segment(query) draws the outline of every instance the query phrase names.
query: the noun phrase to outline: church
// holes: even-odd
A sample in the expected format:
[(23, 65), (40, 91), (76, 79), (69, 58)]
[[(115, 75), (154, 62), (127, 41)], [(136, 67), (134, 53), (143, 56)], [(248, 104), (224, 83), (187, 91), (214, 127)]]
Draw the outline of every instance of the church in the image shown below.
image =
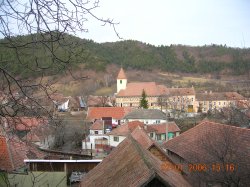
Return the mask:
[(134, 82), (128, 83), (128, 79), (122, 67), (118, 74), (117, 81), (116, 105), (122, 107), (133, 107), (138, 108), (139, 106), (143, 90), (144, 90), (147, 96), (148, 103), (149, 109), (163, 109), (161, 110), (172, 109), (181, 110), (187, 112), (197, 112), (197, 108), (195, 102), (195, 92), (194, 88), (168, 88), (164, 85), (159, 85), (154, 82)]

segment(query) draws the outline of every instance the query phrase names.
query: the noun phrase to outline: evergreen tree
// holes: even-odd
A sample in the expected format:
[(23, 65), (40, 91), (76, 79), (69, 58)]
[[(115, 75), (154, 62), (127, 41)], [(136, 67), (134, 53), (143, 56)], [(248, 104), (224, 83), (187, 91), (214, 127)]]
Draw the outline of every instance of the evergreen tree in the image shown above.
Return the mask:
[(145, 91), (143, 88), (142, 95), (140, 102), (140, 107), (146, 109), (148, 109), (148, 102), (146, 98), (147, 96)]

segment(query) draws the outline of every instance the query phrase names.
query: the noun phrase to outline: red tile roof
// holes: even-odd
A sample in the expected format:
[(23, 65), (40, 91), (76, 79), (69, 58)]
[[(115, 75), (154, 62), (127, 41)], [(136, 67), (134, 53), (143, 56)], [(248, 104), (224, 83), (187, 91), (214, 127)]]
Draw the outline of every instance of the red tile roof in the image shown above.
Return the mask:
[(127, 78), (123, 69), (124, 68), (121, 68), (118, 74), (117, 79), (127, 79)]
[(159, 96), (160, 94), (159, 88), (158, 87), (155, 82), (135, 82), (133, 83), (128, 83), (126, 89), (122, 90), (120, 90), (116, 96), (116, 97), (137, 96), (141, 96), (144, 89), (147, 96)]
[(4, 136), (0, 135), (0, 170), (8, 171), (12, 171), (17, 169), (25, 165), (24, 163), (24, 159), (29, 159), (44, 158), (45, 156), (44, 154), (35, 147), (25, 143), (19, 140), (15, 137), (12, 137), (9, 139)]
[(84, 177), (81, 182), (81, 186), (100, 186), (104, 187), (117, 186), (125, 187), (130, 186), (137, 187), (141, 186), (145, 186), (149, 183), (155, 178), (159, 180), (163, 185), (170, 186), (189, 187), (190, 185), (183, 177), (180, 173), (173, 170), (164, 171), (161, 166), (163, 162), (158, 159), (147, 150), (146, 150), (130, 135), (99, 164)]
[(117, 119), (119, 120), (123, 118), (126, 114), (132, 111), (132, 108), (128, 107), (89, 107), (87, 115), (87, 119), (89, 120), (102, 119), (102, 117), (112, 117), (113, 119)]
[(169, 96), (182, 96), (195, 95), (195, 91), (194, 88), (168, 88), (168, 92)]
[(178, 126), (177, 126), (175, 122), (167, 122), (169, 123), (158, 124), (150, 125), (150, 128), (153, 128), (156, 132), (156, 134), (162, 134), (166, 133), (166, 129), (168, 126), (168, 132), (180, 132), (180, 130)]
[(245, 100), (245, 98), (236, 92), (210, 92), (206, 93), (197, 93), (196, 96), (197, 100), (200, 101), (209, 101), (230, 100)]
[(104, 121), (100, 120), (97, 120), (91, 125), (90, 130), (103, 130), (104, 126), (103, 127)]
[(129, 122), (119, 126), (111, 131), (111, 132), (107, 134), (109, 135), (125, 136), (126, 136), (132, 132), (133, 132), (134, 129), (139, 126), (142, 127), (145, 125), (142, 122), (138, 121), (131, 121), (133, 122)]

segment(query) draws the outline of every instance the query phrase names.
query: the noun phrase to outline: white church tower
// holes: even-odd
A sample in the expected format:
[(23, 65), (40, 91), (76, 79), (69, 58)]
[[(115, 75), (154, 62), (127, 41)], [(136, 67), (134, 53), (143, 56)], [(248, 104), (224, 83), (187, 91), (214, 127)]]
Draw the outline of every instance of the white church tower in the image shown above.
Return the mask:
[(127, 83), (127, 78), (123, 69), (124, 68), (121, 68), (117, 77), (117, 92), (118, 94), (120, 90), (125, 89), (126, 89)]

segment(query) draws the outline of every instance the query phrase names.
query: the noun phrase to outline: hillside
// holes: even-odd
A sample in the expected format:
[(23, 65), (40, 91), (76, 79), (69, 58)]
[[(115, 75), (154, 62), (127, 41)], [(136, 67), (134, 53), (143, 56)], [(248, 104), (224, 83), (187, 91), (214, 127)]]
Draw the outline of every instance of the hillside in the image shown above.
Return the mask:
[[(90, 40), (86, 40), (65, 34), (64, 40), (54, 46), (55, 52), (60, 58), (66, 62), (71, 61), (74, 69), (78, 69), (80, 66), (85, 68), (105, 72), (107, 64), (115, 64), (129, 69), (148, 70), (156, 69), (169, 72), (180, 73), (200, 73), (198, 74), (208, 73), (216, 76), (225, 75), (243, 75), (249, 74), (250, 66), (250, 49), (231, 48), (226, 46), (218, 45), (195, 47), (179, 45), (163, 46), (155, 46), (137, 41), (129, 40), (111, 43), (96, 43)], [(16, 49), (8, 48), (7, 41), (8, 40), (4, 39), (0, 42), (0, 47), (1, 61), (5, 62), (0, 64), (2, 67), (7, 68), (17, 75), (26, 77), (35, 76), (39, 76), (39, 73), (31, 71), (35, 60), (42, 67), (49, 67), (46, 74), (49, 75), (53, 72), (59, 73), (65, 67), (59, 67), (59, 72), (57, 66), (52, 66), (53, 62), (51, 55), (46, 55), (48, 49), (42, 49), (39, 45), (35, 45), (24, 48), (20, 48), (18, 54), (22, 62), (22, 64), (16, 62), (16, 58), (17, 54)], [(30, 42), (33, 36), (29, 35), (27, 36), (20, 36), (15, 38), (14, 41), (21, 43)], [(67, 43), (75, 43), (73, 48), (67, 48)], [(34, 48), (38, 50), (33, 54)]]

